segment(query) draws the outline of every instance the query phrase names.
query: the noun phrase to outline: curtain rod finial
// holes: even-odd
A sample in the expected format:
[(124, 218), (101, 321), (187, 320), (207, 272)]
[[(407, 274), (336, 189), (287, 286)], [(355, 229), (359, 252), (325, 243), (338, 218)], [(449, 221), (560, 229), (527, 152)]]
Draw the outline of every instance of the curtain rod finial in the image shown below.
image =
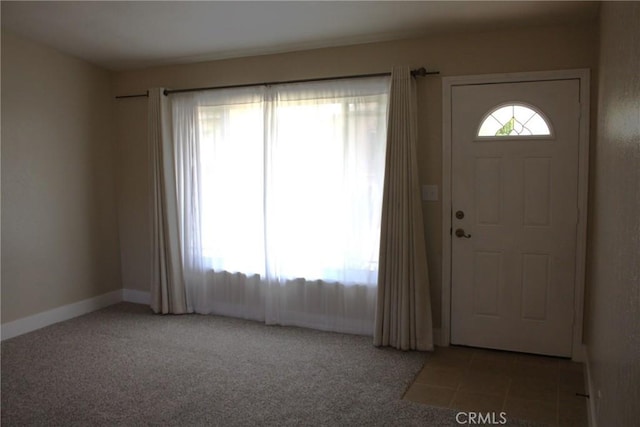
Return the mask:
[(421, 67), (415, 71), (416, 75), (421, 77), (426, 75), (427, 73), (427, 71), (425, 67)]

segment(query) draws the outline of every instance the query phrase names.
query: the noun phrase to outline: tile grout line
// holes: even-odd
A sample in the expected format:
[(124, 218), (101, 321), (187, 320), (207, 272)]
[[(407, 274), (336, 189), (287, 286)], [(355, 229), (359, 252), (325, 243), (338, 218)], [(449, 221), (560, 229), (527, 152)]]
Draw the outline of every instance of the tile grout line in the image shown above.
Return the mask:
[(506, 402), (508, 398), (512, 383), (513, 380), (511, 375), (509, 375), (508, 378), (508, 384), (507, 388), (503, 401), (501, 409), (502, 411), (506, 412)]
[[(461, 386), (462, 379), (459, 379), (457, 385), (453, 394), (447, 406), (447, 408), (452, 409), (456, 409), (451, 406), (455, 400), (457, 396)], [(464, 371), (463, 371), (461, 376), (464, 375)]]
[(556, 377), (556, 425), (560, 426), (560, 368), (558, 365), (557, 369), (558, 369)]
[(470, 371), (470, 367), (471, 363), (474, 359), (475, 355), (475, 351), (473, 351), (469, 360), (468, 360), (464, 369), (463, 370), (462, 368), (461, 377), (458, 382), (455, 390), (453, 394), (447, 407), (447, 408), (452, 409), (456, 409), (451, 406), (455, 400), (460, 390), (462, 382), (462, 378)]

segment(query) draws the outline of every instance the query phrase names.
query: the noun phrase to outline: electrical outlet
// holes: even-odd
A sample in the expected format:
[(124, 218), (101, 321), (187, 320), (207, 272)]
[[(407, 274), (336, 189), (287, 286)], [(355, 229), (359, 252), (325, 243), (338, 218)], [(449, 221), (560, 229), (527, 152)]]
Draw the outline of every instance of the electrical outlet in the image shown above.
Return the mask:
[(438, 199), (438, 186), (436, 185), (423, 185), (422, 188), (422, 200), (425, 201), (437, 201)]

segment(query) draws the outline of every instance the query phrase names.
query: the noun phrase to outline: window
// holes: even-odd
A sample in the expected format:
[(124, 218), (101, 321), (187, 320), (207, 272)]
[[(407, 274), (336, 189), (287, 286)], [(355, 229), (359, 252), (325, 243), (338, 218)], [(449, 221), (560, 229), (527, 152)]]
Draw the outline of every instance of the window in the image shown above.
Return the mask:
[(269, 324), (293, 325), (350, 333), (371, 334), (374, 321), (377, 291), (378, 260), (386, 145), (387, 110), (389, 78), (364, 78), (285, 85), (252, 87), (176, 94), (171, 97), (179, 234), (189, 310), (264, 321)]
[(552, 134), (549, 122), (542, 113), (532, 106), (519, 103), (512, 103), (505, 105), (500, 105), (484, 117), (478, 130), (477, 135), (480, 139), (489, 138), (493, 139), (507, 137), (511, 138), (516, 137), (538, 137), (551, 136)]
[[(312, 83), (215, 91), (175, 97), (173, 104), (176, 141), (188, 126), (180, 126), (184, 108), (195, 116), (188, 120), (197, 122), (195, 143), (177, 148), (188, 152), (176, 155), (178, 159), (193, 156), (197, 183), (194, 214), (198, 221), (189, 221), (187, 227), (198, 224), (195, 252), (211, 270), (287, 280), (323, 281), (348, 285), (376, 286), (385, 153), (388, 80), (384, 78)], [(179, 176), (178, 187), (184, 189), (190, 186), (181, 182)], [(185, 173), (190, 173), (189, 166), (179, 167)]]
[(264, 153), (263, 140), (263, 111), (262, 98), (252, 96), (226, 105), (202, 105), (197, 108), (197, 118), (199, 126), (199, 147), (198, 171), (200, 175), (200, 200), (201, 254), (206, 265), (214, 269), (251, 274), (263, 274), (264, 266), (262, 259), (264, 255), (263, 196)]

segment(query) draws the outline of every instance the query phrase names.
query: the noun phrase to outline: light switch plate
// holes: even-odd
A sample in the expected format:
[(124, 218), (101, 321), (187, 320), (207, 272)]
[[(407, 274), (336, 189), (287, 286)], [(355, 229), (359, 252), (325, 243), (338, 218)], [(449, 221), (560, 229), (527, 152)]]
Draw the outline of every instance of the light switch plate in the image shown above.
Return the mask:
[(423, 185), (422, 188), (422, 200), (425, 201), (438, 201), (438, 186), (436, 185)]

